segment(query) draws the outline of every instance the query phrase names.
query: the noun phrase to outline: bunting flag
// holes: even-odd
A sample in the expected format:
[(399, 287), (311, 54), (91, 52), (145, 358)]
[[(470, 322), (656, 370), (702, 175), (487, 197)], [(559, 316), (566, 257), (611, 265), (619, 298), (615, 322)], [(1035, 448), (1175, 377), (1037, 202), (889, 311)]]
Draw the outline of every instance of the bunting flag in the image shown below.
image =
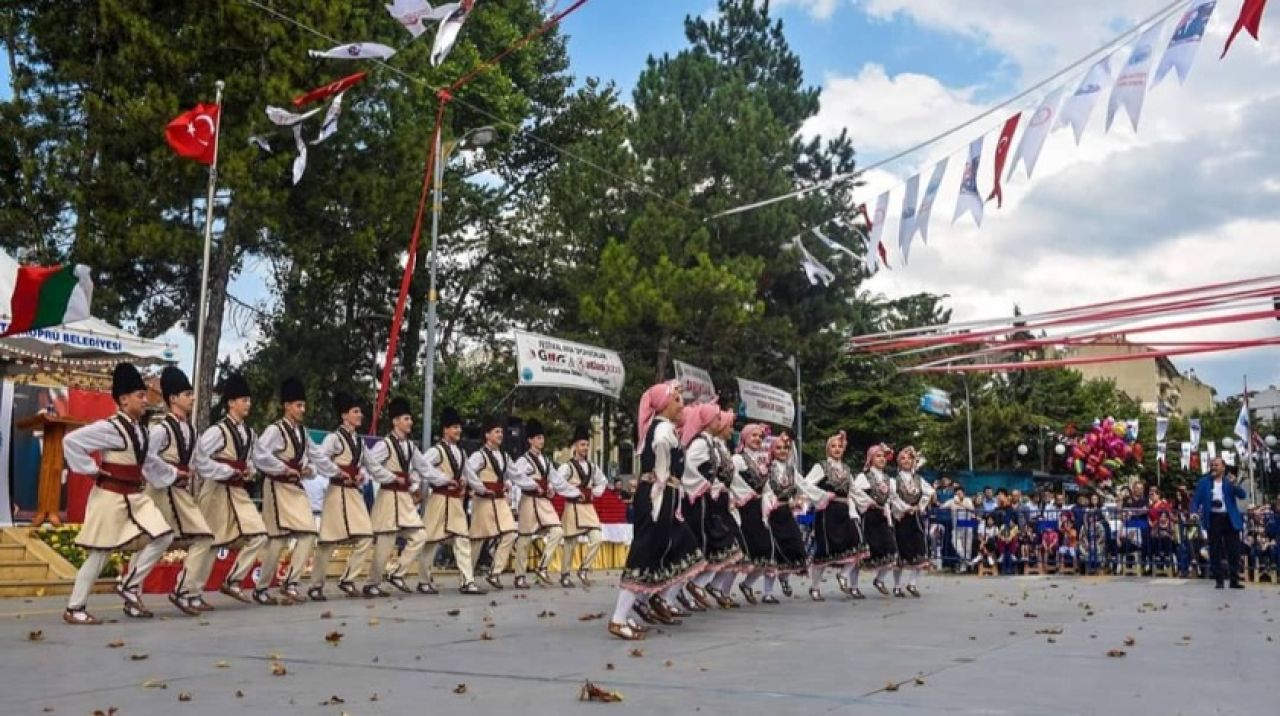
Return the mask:
[(1169, 427), (1169, 418), (1161, 416), (1156, 418), (1156, 439), (1159, 441), (1164, 441)]
[(1209, 453), (1207, 450), (1198, 452), (1198, 463), (1194, 458), (1192, 468), (1198, 472), (1205, 471), (1209, 466), (1211, 459)]
[(836, 278), (834, 273), (810, 254), (804, 246), (799, 236), (793, 238), (794, 245), (801, 257), (801, 267), (812, 286), (821, 283), (824, 287), (830, 285)]
[(994, 187), (987, 200), (996, 199), (998, 208), (1002, 208), (1003, 196), (1001, 178), (1011, 144), (1019, 123), (1022, 113), (1018, 112), (1007, 119), (1001, 131), (995, 152), (994, 165)]
[(381, 43), (365, 42), (359, 42), (335, 46), (327, 50), (308, 50), (310, 57), (336, 59), (388, 59), (396, 53), (395, 49)]
[(415, 39), (425, 32), (429, 23), (438, 22), (448, 17), (456, 8), (457, 3), (450, 3), (433, 8), (431, 4), (425, 0), (395, 0), (393, 4), (384, 6), (392, 17), (398, 21)]
[(302, 136), (302, 126), (299, 124), (295, 124), (292, 129), (296, 147), (298, 153), (292, 165), (292, 182), (296, 186), (305, 172), (307, 161), (307, 145)]
[(1267, 0), (1244, 0), (1240, 13), (1230, 33), (1223, 50), (1220, 59), (1224, 58), (1238, 34), (1242, 29), (1246, 30), (1256, 41), (1259, 37), (1260, 24)]
[(1167, 467), (1167, 444), (1164, 442), (1157, 442), (1157, 462), (1163, 467)]
[(310, 144), (317, 145), (323, 142), (337, 132), (338, 120), (342, 110), (342, 104), (345, 93), (340, 93), (335, 96), (328, 109), (322, 124), (320, 133)]
[(977, 225), (981, 225), (983, 210), (983, 202), (977, 187), (977, 179), (984, 137), (980, 136), (971, 142), (957, 201), (956, 209), (953, 218), (953, 224), (966, 213), (972, 215)]
[(444, 62), (456, 42), (458, 36), (474, 5), (474, 0), (461, 0), (461, 2), (452, 3), (448, 6), (441, 6), (440, 11), (452, 6), (452, 12), (442, 20), (435, 36), (430, 60), (433, 67), (437, 67)]
[(1208, 441), (1206, 444), (1208, 459), (1207, 461), (1201, 461), (1205, 464), (1217, 457), (1217, 451), (1216, 444), (1212, 441)]
[(1234, 429), (1234, 433), (1239, 439), (1242, 451), (1246, 454), (1251, 454), (1251, 441), (1250, 416), (1247, 404), (1242, 404)]
[(300, 123), (320, 112), (323, 108), (319, 107), (302, 114), (297, 114), (281, 108), (269, 105), (266, 109), (266, 115), (270, 121), (278, 126), (292, 126)]
[(175, 118), (166, 126), (165, 133), (166, 140), (175, 153), (182, 157), (194, 160), (201, 164), (210, 165), (214, 161), (220, 109), (220, 105), (199, 103), (193, 108)]
[(1106, 131), (1110, 130), (1114, 119), (1119, 109), (1123, 108), (1129, 116), (1133, 128), (1136, 133), (1140, 116), (1157, 40), (1163, 23), (1157, 22), (1140, 36), (1135, 42), (1126, 64), (1120, 71), (1110, 96), (1106, 124)]
[(1011, 179), (1020, 161), (1024, 164), (1028, 179), (1031, 177), (1043, 145), (1052, 126), (1064, 89), (1060, 87), (1050, 92), (1040, 103), (1025, 129), (1006, 178)]
[(1180, 83), (1184, 84), (1218, 0), (1207, 0), (1195, 4), (1184, 13), (1176, 26), (1167, 48), (1157, 68), (1152, 87), (1157, 86), (1171, 69), (1176, 69)]
[(870, 226), (870, 232), (867, 239), (867, 252), (868, 268), (871, 273), (875, 273), (881, 267), (888, 268), (887, 253), (881, 238), (887, 213), (887, 209), (889, 197), (889, 191), (884, 191), (877, 199)]
[(265, 153), (272, 153), (272, 149), (268, 140), (265, 136), (259, 135), (253, 135), (248, 138), (248, 143)]
[(852, 250), (836, 242), (827, 236), (817, 227), (813, 227), (810, 232), (830, 249), (834, 251), (842, 252), (850, 256), (853, 260), (857, 261), (857, 256)]
[(1224, 450), (1222, 455), (1225, 465), (1229, 467), (1235, 466), (1236, 462), (1236, 456), (1235, 451)]
[(1190, 469), (1191, 465), (1192, 449), (1191, 443), (1187, 442), (1181, 442), (1181, 459), (1180, 463), (1182, 470)]
[(1201, 437), (1201, 418), (1191, 418), (1189, 421), (1189, 431), (1190, 443), (1194, 449), (1198, 449)]
[(328, 84), (312, 90), (293, 99), (292, 104), (296, 107), (301, 107), (314, 102), (321, 101), (331, 96), (341, 93), (362, 81), (367, 75), (368, 71), (361, 71), (334, 81)]
[(923, 241), (927, 244), (927, 236), (932, 208), (944, 177), (949, 158), (945, 157), (935, 165), (916, 216), (916, 225)]
[(1126, 428), (1126, 438), (1131, 441), (1135, 441), (1139, 438), (1140, 420), (1136, 418), (1134, 419), (1128, 419), (1124, 421)]
[(1111, 79), (1110, 55), (1098, 61), (1085, 76), (1076, 90), (1065, 102), (1060, 112), (1055, 128), (1072, 127), (1077, 145), (1079, 145), (1085, 128), (1105, 84)]
[(906, 183), (899, 229), (899, 248), (902, 255), (904, 267), (909, 263), (909, 252), (911, 242), (916, 232), (917, 210), (917, 199), (920, 174), (916, 173)]

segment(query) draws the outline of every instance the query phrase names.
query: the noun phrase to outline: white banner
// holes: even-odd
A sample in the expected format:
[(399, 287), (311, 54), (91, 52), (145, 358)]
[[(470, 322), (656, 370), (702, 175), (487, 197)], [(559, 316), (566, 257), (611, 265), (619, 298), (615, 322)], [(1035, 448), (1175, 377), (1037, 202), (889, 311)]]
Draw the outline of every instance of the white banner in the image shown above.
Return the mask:
[(877, 199), (872, 217), (872, 226), (867, 238), (867, 267), (869, 272), (874, 273), (881, 267), (888, 266), (881, 251), (883, 247), (882, 238), (887, 211), (889, 196), (889, 191), (884, 191)]
[(1181, 465), (1182, 469), (1189, 469), (1191, 460), (1192, 450), (1192, 445), (1188, 442), (1183, 442), (1181, 445)]
[(1236, 462), (1236, 455), (1235, 451), (1229, 450), (1224, 450), (1222, 455), (1224, 462), (1227, 466), (1235, 466)]
[(395, 49), (384, 44), (372, 42), (360, 42), (335, 46), (327, 50), (309, 50), (308, 54), (315, 58), (344, 59), (388, 59), (396, 53)]
[(619, 355), (613, 351), (543, 335), (514, 330), (517, 361), (518, 385), (571, 388), (591, 391), (618, 398), (624, 385), (625, 369)]
[(1208, 450), (1199, 452), (1199, 460), (1200, 466), (1199, 468), (1201, 473), (1208, 473), (1210, 465), (1210, 458)]
[(909, 261), (910, 244), (916, 232), (918, 190), (920, 178), (919, 172), (911, 177), (906, 183), (899, 228), (899, 248), (903, 258), (903, 266), (907, 265)]
[(1169, 424), (1169, 417), (1156, 417), (1156, 439), (1159, 441), (1164, 441), (1166, 436)]
[(1200, 442), (1202, 430), (1201, 422), (1200, 418), (1191, 418), (1189, 421), (1189, 432), (1190, 442), (1193, 450), (1198, 449)]
[(1019, 161), (1024, 164), (1028, 179), (1032, 174), (1037, 160), (1057, 112), (1065, 88), (1059, 87), (1046, 96), (1029, 120), (1015, 154), (1006, 179), (1011, 179)]
[(1157, 461), (1162, 464), (1167, 464), (1167, 458), (1166, 453), (1167, 447), (1165, 442), (1159, 442), (1157, 445)]
[(0, 383), (0, 527), (13, 527), (10, 488), (10, 462), (12, 427), (12, 417), (14, 397), (14, 384), (7, 380)]
[(744, 407), (745, 415), (749, 418), (787, 427), (794, 425), (795, 413), (794, 401), (790, 393), (765, 384), (740, 378), (737, 378), (741, 400)]
[[(1208, 457), (1211, 460), (1217, 457), (1217, 448), (1216, 444), (1212, 441), (1208, 441), (1206, 444)], [(1203, 467), (1209, 467), (1206, 463)]]
[(967, 213), (972, 215), (977, 225), (981, 225), (984, 202), (977, 188), (977, 180), (984, 138), (980, 136), (971, 142), (959, 191), (955, 213), (953, 217), (953, 224), (962, 216)]
[(1066, 101), (1060, 111), (1056, 128), (1072, 126), (1077, 146), (1080, 142), (1085, 127), (1104, 86), (1111, 79), (1110, 56), (1102, 59), (1094, 65), (1073, 94)]
[(1216, 0), (1198, 2), (1188, 9), (1178, 22), (1165, 53), (1157, 69), (1152, 86), (1158, 85), (1171, 69), (1176, 69), (1180, 84), (1185, 81), (1216, 5)]
[(1110, 96), (1105, 130), (1109, 131), (1119, 109), (1123, 108), (1129, 116), (1134, 131), (1136, 132), (1146, 91), (1147, 82), (1151, 71), (1151, 64), (1162, 23), (1157, 23), (1138, 38), (1125, 65), (1120, 72)]
[(916, 215), (916, 225), (923, 241), (927, 244), (927, 235), (932, 208), (944, 177), (949, 158), (944, 156), (935, 166), (926, 189), (918, 211)]
[(712, 402), (717, 396), (713, 382), (709, 373), (701, 368), (673, 359), (676, 380), (680, 383), (685, 404)]

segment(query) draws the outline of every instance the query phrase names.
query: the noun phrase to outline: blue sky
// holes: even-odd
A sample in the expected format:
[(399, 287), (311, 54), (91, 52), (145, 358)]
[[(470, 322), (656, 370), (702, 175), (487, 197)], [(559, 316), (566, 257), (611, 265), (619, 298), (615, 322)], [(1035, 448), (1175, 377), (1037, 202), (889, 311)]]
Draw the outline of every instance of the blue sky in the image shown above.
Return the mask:
[[(989, 172), (995, 131), (1007, 113), (866, 177), (865, 203), (887, 189), (891, 196), (886, 238), (894, 270), (881, 272), (867, 284), (870, 290), (891, 296), (926, 291), (946, 294), (958, 320), (1006, 315), (1015, 303), (1031, 312), (1264, 274), (1280, 274), (1280, 256), (1272, 242), (1280, 227), (1280, 138), (1272, 129), (1280, 110), (1280, 44), (1264, 30), (1261, 45), (1246, 39), (1221, 63), (1216, 56), (1242, 0), (1221, 0), (1200, 55), (1185, 86), (1169, 80), (1148, 93), (1138, 133), (1123, 125), (1104, 134), (1100, 105), (1078, 149), (1064, 132), (1051, 133), (1033, 179), (1007, 179), (1005, 208), (988, 205), (981, 229), (964, 220), (951, 224), (958, 176), (950, 171), (937, 201), (928, 247), (915, 244), (907, 267), (897, 253), (897, 216), (906, 177), (965, 146), (977, 135), (987, 133), (984, 172)], [(822, 110), (804, 132), (828, 134), (847, 127), (865, 164), (955, 125), (1100, 46), (1167, 4), (1167, 0), (775, 0), (773, 5), (810, 84), (823, 87)], [(565, 22), (574, 75), (612, 79), (629, 95), (648, 55), (679, 51), (684, 45), (683, 17), (713, 11), (715, 0), (591, 0)], [(1252, 384), (1280, 383), (1280, 348), (1174, 359), (1225, 393), (1236, 392), (1246, 372)], [(1220, 328), (1195, 335), (1210, 340), (1280, 334), (1280, 322)], [(238, 280), (231, 290), (253, 301), (256, 280)], [(224, 338), (223, 354), (237, 354), (249, 338)], [(189, 356), (190, 340), (175, 331), (170, 335)], [(7, 71), (0, 62), (0, 94), (7, 93)], [(1078, 75), (1062, 80), (1072, 88)]]

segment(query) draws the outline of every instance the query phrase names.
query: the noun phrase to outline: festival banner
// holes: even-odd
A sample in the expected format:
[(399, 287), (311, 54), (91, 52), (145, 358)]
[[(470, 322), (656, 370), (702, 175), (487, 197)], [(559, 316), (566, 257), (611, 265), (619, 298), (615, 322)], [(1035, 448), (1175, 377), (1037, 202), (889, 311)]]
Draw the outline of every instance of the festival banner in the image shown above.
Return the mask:
[(906, 182), (899, 228), (899, 248), (903, 258), (903, 266), (907, 265), (909, 261), (910, 244), (916, 232), (917, 210), (917, 199), (920, 176), (918, 172)]
[(1030, 119), (1016, 151), (1006, 179), (1010, 179), (1021, 161), (1025, 167), (1027, 178), (1031, 177), (1044, 143), (1051, 128), (1064, 91), (1064, 87), (1058, 87), (1046, 95)]
[(1200, 442), (1202, 430), (1201, 429), (1201, 422), (1200, 418), (1191, 418), (1189, 421), (1189, 431), (1190, 443), (1193, 449), (1198, 449)]
[(941, 417), (952, 417), (952, 405), (949, 393), (937, 388), (928, 388), (925, 393), (921, 396), (920, 407), (921, 411), (927, 413)]
[(673, 360), (676, 379), (680, 385), (685, 404), (689, 404), (710, 402), (716, 399), (717, 395), (712, 378), (706, 370), (678, 360)]
[(1001, 208), (1003, 203), (1002, 174), (1012, 142), (1023, 113), (1018, 112), (1007, 119), (1001, 130), (995, 152), (994, 161), (994, 186), (986, 201), (997, 200), (997, 208)]
[(1210, 466), (1210, 458), (1209, 451), (1205, 450), (1199, 451), (1199, 464), (1198, 468), (1200, 471), (1207, 472)]
[(1166, 442), (1157, 442), (1157, 461), (1162, 466), (1167, 466), (1167, 446)]
[(759, 420), (777, 425), (790, 427), (794, 424), (795, 414), (794, 402), (790, 393), (763, 383), (737, 378), (741, 402), (746, 416), (751, 419)]
[[(1217, 457), (1217, 447), (1215, 443), (1211, 440), (1206, 443), (1207, 452), (1209, 460), (1211, 460)], [(1207, 467), (1207, 461), (1205, 464)]]
[(586, 390), (619, 399), (625, 380), (625, 368), (618, 354), (614, 351), (548, 336), (514, 330), (517, 363), (518, 385), (532, 387), (556, 387)]
[(1157, 40), (1163, 25), (1158, 22), (1138, 38), (1125, 65), (1120, 72), (1110, 96), (1105, 130), (1109, 131), (1119, 109), (1123, 108), (1129, 116), (1134, 132), (1137, 129)]
[(1189, 469), (1191, 465), (1192, 448), (1192, 444), (1188, 442), (1181, 442), (1181, 465), (1182, 469)]
[(1138, 418), (1124, 420), (1124, 423), (1126, 427), (1126, 436), (1129, 441), (1136, 441), (1139, 436), (1140, 422)]
[(797, 235), (793, 240), (793, 244), (800, 256), (802, 269), (811, 285), (815, 286), (821, 283), (824, 287), (830, 285), (836, 278), (834, 273), (810, 254), (804, 246), (801, 238)]
[(935, 166), (916, 215), (916, 225), (923, 241), (927, 244), (929, 223), (933, 205), (944, 177), (949, 158), (944, 156)]
[(1157, 68), (1152, 86), (1158, 85), (1171, 69), (1176, 69), (1180, 84), (1184, 83), (1203, 39), (1204, 34), (1217, 4), (1216, 0), (1207, 0), (1195, 4), (1186, 11), (1177, 24), (1168, 46)]
[(1079, 145), (1085, 128), (1104, 85), (1111, 79), (1110, 55), (1098, 61), (1089, 71), (1071, 97), (1067, 99), (1062, 108), (1055, 128), (1070, 126), (1073, 131), (1077, 145)]
[(955, 213), (953, 217), (953, 224), (966, 213), (972, 215), (977, 225), (981, 225), (983, 210), (983, 200), (977, 188), (977, 178), (983, 146), (983, 138), (981, 135), (971, 142), (957, 201)]
[(867, 267), (869, 272), (874, 273), (880, 268), (888, 266), (887, 255), (882, 240), (883, 229), (886, 217), (889, 197), (889, 191), (884, 191), (877, 199), (871, 222), (871, 229), (867, 237)]
[(1159, 441), (1164, 441), (1169, 427), (1169, 417), (1156, 417), (1156, 439)]
[(1222, 456), (1225, 464), (1229, 467), (1235, 466), (1236, 462), (1236, 453), (1232, 450), (1224, 450)]

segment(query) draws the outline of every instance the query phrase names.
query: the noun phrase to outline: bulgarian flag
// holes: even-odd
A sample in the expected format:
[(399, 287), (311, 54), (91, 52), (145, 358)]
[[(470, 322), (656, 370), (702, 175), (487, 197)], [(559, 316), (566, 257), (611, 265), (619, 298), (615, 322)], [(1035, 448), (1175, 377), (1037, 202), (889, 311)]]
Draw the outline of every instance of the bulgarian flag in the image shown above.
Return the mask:
[(79, 265), (51, 266), (22, 266), (6, 253), (0, 252), (0, 323), (3, 327), (0, 336), (19, 334), (40, 328), (60, 325), (89, 318), (93, 286), (88, 267)]

